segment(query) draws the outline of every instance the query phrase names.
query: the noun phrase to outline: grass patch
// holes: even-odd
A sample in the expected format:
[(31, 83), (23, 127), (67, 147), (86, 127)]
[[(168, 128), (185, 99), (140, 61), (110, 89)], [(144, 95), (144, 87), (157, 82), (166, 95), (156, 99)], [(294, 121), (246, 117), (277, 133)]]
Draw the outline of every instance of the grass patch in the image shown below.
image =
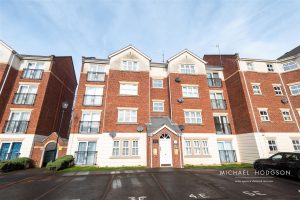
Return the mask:
[(253, 165), (251, 164), (241, 163), (243, 164), (231, 164), (215, 165), (208, 166), (196, 165), (185, 165), (184, 168), (193, 169), (226, 169), (243, 168), (253, 168)]
[(131, 170), (140, 169), (144, 169), (147, 167), (141, 166), (131, 166), (115, 167), (105, 167), (89, 166), (75, 166), (59, 171), (62, 172), (70, 172), (87, 171), (103, 171), (120, 170)]

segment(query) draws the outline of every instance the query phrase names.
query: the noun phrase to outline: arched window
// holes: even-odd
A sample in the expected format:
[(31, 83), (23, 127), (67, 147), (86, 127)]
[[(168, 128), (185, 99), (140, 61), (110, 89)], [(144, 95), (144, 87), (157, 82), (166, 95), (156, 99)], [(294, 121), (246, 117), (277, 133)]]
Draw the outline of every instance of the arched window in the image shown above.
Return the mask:
[(170, 139), (170, 136), (166, 133), (164, 133), (160, 135), (160, 139)]

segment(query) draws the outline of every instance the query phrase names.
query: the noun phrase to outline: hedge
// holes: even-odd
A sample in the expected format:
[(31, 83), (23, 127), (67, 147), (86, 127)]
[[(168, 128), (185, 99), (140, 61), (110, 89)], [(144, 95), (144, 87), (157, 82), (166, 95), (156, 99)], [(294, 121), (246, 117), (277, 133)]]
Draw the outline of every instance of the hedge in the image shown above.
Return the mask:
[(11, 160), (0, 161), (0, 171), (5, 171), (3, 172), (11, 171), (15, 170), (26, 169), (30, 167), (32, 167), (32, 160), (30, 158), (22, 157), (20, 158), (18, 158)]
[(48, 170), (52, 170), (56, 171), (64, 169), (70, 167), (74, 165), (74, 159), (72, 155), (67, 155), (62, 157), (61, 157), (57, 159), (54, 161), (52, 161), (48, 162), (46, 167)]

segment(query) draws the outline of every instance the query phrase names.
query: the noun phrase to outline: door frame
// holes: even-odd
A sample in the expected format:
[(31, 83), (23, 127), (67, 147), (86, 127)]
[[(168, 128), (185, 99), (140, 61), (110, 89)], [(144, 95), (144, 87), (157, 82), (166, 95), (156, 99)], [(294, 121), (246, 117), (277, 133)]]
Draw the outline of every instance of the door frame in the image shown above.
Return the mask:
[[(160, 136), (159, 140), (160, 154), (159, 153), (160, 157), (160, 161), (159, 159), (160, 163), (160, 167), (171, 167), (173, 166), (173, 162), (172, 147), (172, 140), (169, 134), (168, 133), (164, 133), (161, 135), (165, 134), (167, 134), (169, 138), (161, 138), (161, 136)], [(169, 151), (171, 159), (170, 157), (170, 161), (171, 160), (170, 166), (162, 166), (161, 157), (162, 159), (161, 152), (162, 152), (161, 149), (162, 149), (161, 146), (161, 142), (162, 140), (167, 141), (170, 143), (170, 149)]]

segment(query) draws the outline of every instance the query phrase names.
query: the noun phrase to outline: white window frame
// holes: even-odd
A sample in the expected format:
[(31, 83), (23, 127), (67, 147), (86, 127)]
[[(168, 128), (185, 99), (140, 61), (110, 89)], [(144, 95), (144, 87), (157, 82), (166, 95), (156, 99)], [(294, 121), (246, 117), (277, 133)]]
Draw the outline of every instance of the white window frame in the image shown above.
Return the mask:
[(187, 74), (195, 74), (196, 72), (195, 65), (193, 64), (181, 64), (180, 67), (180, 73)]
[(283, 96), (283, 94), (282, 90), (281, 85), (273, 85), (273, 89), (275, 93), (276, 96)]
[(268, 62), (267, 67), (268, 72), (274, 72), (275, 70), (274, 66), (272, 65), (274, 64), (269, 63)]
[[(45, 68), (45, 62), (37, 62), (32, 61), (28, 62), (28, 63), (26, 68), (29, 69), (39, 69), (44, 70)], [(30, 65), (32, 66), (29, 66)]]
[(299, 67), (297, 63), (298, 62), (293, 61), (289, 61), (291, 62), (284, 63), (282, 67), (283, 67), (283, 71), (286, 72), (298, 69)]
[[(262, 122), (266, 122), (270, 121), (269, 112), (268, 114), (268, 109), (258, 109), (259, 111), (260, 118)], [(266, 113), (261, 113), (264, 112)]]
[(163, 88), (163, 79), (152, 79), (152, 88), (159, 88), (159, 89)]
[[(300, 83), (297, 84), (289, 85), (289, 88), (292, 96), (295, 96), (300, 95)], [(297, 88), (292, 88), (295, 87)]]
[(199, 90), (198, 86), (194, 85), (182, 85), (182, 96), (188, 98), (198, 98), (199, 96)]
[(132, 156), (138, 156), (139, 154), (139, 141), (137, 140), (132, 140), (131, 153)]
[[(119, 140), (113, 140), (113, 147), (112, 156), (115, 157), (119, 157), (120, 155), (120, 147), (121, 141)], [(116, 153), (117, 151), (117, 155)]]
[(138, 71), (139, 69), (139, 62), (135, 60), (124, 60), (122, 61), (122, 65), (121, 69), (125, 71)]
[(98, 72), (105, 73), (105, 66), (98, 64), (90, 64), (88, 68), (88, 72)]
[[(118, 123), (137, 123), (137, 108), (118, 108)], [(126, 120), (127, 119), (129, 120)]]
[[(153, 100), (153, 112), (164, 112), (164, 101), (160, 100)], [(158, 105), (159, 104), (161, 105)]]
[(120, 82), (120, 95), (129, 96), (137, 96), (138, 94), (138, 83), (128, 83)]
[[(127, 156), (125, 157), (130, 156), (130, 151), (129, 153), (130, 149), (130, 141), (128, 140), (122, 140), (122, 156)], [(128, 145), (125, 145), (126, 144)]]
[(247, 62), (246, 66), (247, 64), (247, 70), (250, 71), (254, 71), (255, 70), (254, 66), (252, 62)]
[(184, 110), (184, 113), (185, 123), (190, 124), (202, 124), (203, 120), (202, 122), (202, 111), (200, 110), (190, 111), (192, 110)]
[(188, 156), (202, 156), (209, 155), (208, 139), (186, 139), (185, 142), (185, 155)]
[(291, 116), (290, 109), (280, 109), (281, 111), (281, 115), (282, 113), (283, 120), (288, 122), (293, 121)]
[(253, 94), (256, 95), (262, 95), (262, 93), (261, 89), (260, 84), (256, 84), (252, 83), (251, 85), (252, 85)]
[(271, 152), (278, 151), (278, 149), (277, 144), (275, 139), (269, 139), (267, 140), (269, 149)]
[(298, 139), (293, 139), (292, 142), (293, 146), (295, 151), (300, 151), (300, 140)]
[(22, 92), (24, 94), (29, 94), (30, 87), (32, 89), (34, 89), (34, 92), (30, 92), (30, 94), (37, 94), (38, 86), (38, 84), (20, 84), (18, 89), (17, 92), (18, 93), (20, 93), (21, 92), (21, 88), (23, 87), (26, 88), (26, 92)]
[(193, 154), (192, 151), (193, 153), (192, 148), (192, 140), (185, 140), (185, 154), (188, 155), (193, 155)]

